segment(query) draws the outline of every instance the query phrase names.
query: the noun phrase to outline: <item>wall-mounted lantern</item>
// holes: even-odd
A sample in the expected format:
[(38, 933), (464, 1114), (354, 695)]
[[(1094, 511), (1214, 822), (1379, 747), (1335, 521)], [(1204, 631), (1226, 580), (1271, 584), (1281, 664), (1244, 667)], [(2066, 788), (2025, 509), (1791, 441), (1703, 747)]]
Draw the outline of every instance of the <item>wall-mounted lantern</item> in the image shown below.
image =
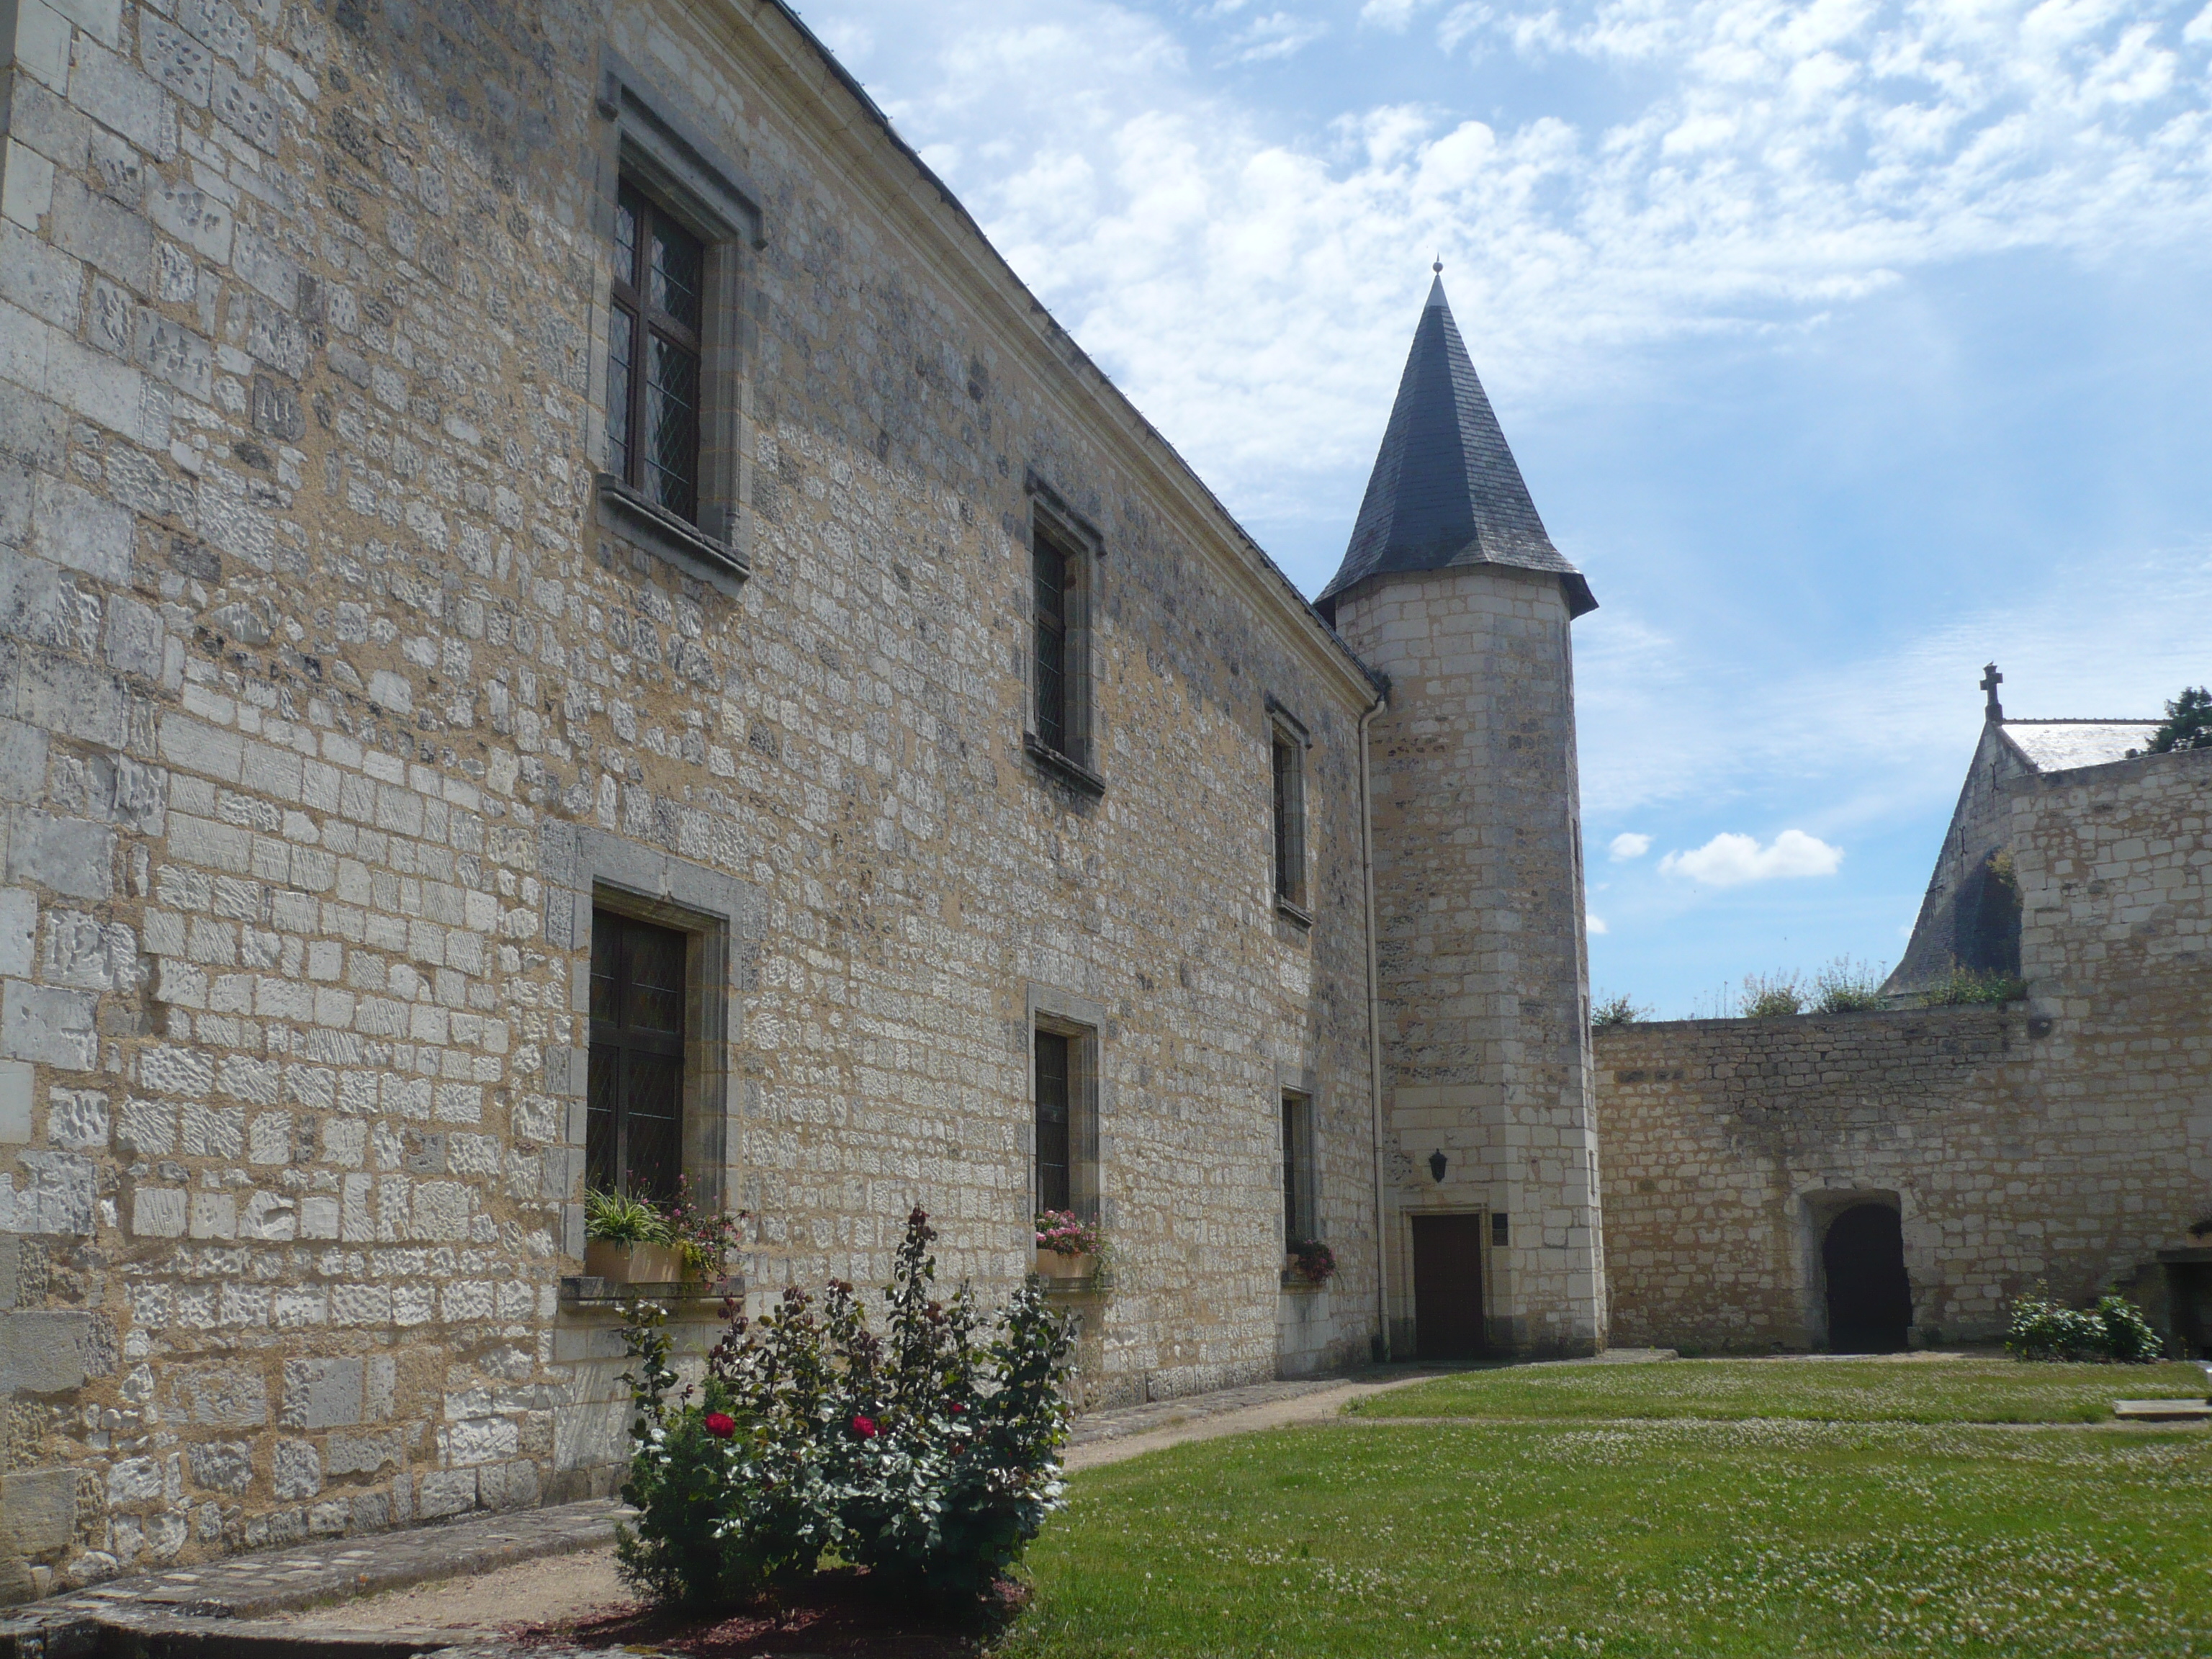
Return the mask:
[(1440, 1184), (1444, 1178), (1448, 1164), (1447, 1157), (1440, 1149), (1432, 1152), (1427, 1162), (1434, 1181)]

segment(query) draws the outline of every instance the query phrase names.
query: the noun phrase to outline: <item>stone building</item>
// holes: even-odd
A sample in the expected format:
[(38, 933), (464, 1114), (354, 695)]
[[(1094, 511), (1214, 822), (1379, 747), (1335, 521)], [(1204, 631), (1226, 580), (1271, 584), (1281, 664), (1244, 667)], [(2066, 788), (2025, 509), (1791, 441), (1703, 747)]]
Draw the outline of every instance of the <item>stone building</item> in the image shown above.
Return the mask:
[(1357, 653), (1387, 678), (1391, 696), (1372, 726), (1376, 969), (1389, 1136), (1384, 1159), (1397, 1218), (1389, 1226), (1393, 1347), (1440, 1357), (1490, 1350), (1588, 1353), (1606, 1343), (1595, 1135), (1586, 1042), (1589, 1012), (1569, 623), (1596, 606), (1585, 580), (1550, 543), (1446, 304), (1439, 266), (1343, 565), (1316, 602)]
[(2007, 720), (1991, 668), (1985, 726), (1911, 941), (1889, 988), (1900, 1002), (1944, 985), (1956, 969), (2024, 981), (2020, 997), (1997, 1006), (1910, 1006), (1832, 1016), (1635, 1024), (1597, 1034), (1599, 1117), (1610, 1172), (1606, 1240), (1615, 1338), (1717, 1349), (1876, 1348), (1999, 1336), (2012, 1299), (2039, 1285), (2075, 1302), (2122, 1282), (2167, 1331), (2177, 1352), (2203, 1352), (2212, 1329), (2212, 752), (2143, 753), (2155, 721)]
[[(1589, 1096), (1568, 623), (1590, 598), (1544, 534), (1441, 300), (1431, 297), (1347, 562), (1317, 612), (1047, 314), (851, 79), (775, 0), (428, 8), (388, 0), (16, 0), (0, 197), (0, 1389), (6, 1395), (0, 1592), (14, 1598), (149, 1565), (608, 1491), (624, 1449), (607, 1286), (580, 1274), (585, 1187), (623, 1184), (746, 1212), (740, 1291), (881, 1279), (909, 1205), (938, 1218), (943, 1268), (1001, 1295), (1027, 1270), (1039, 1206), (1087, 1212), (1115, 1242), (1112, 1284), (1080, 1292), (1086, 1399), (1157, 1397), (1363, 1358), (1379, 1346), (1589, 1350), (1606, 1336)], [(1286, 1279), (1286, 1242), (1324, 1238), (1341, 1270), (1318, 1291)]]

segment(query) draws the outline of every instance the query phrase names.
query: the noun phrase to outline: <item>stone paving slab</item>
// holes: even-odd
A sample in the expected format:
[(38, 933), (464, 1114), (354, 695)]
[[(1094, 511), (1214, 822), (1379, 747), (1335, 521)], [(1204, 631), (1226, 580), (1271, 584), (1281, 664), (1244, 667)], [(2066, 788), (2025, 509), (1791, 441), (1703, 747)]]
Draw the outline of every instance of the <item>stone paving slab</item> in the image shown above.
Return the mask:
[(1401, 1384), (1465, 1370), (1652, 1363), (1676, 1358), (1674, 1349), (1614, 1348), (1593, 1357), (1552, 1361), (1474, 1361), (1464, 1363), (1376, 1364), (1323, 1376), (1254, 1384), (1085, 1414), (1076, 1419), (1069, 1444), (1078, 1447), (1159, 1431), (1356, 1384)]
[[(444, 1578), (477, 1574), (515, 1562), (608, 1545), (627, 1509), (615, 1500), (593, 1500), (306, 1546), (118, 1579), (11, 1609), (0, 1622), (0, 1659), (16, 1654), (64, 1659), (64, 1653), (214, 1653), (220, 1649), (198, 1647), (204, 1624), (237, 1644), (234, 1651), (264, 1650), (244, 1622), (278, 1611)], [(416, 1638), (392, 1632), (374, 1633), (384, 1647), (340, 1644), (368, 1659), (383, 1652), (415, 1654), (452, 1641), (451, 1632)], [(319, 1632), (317, 1641), (343, 1633)]]
[(1075, 1447), (1141, 1434), (1343, 1387), (1346, 1377), (1334, 1376), (1249, 1385), (1085, 1414), (1075, 1419), (1069, 1443)]

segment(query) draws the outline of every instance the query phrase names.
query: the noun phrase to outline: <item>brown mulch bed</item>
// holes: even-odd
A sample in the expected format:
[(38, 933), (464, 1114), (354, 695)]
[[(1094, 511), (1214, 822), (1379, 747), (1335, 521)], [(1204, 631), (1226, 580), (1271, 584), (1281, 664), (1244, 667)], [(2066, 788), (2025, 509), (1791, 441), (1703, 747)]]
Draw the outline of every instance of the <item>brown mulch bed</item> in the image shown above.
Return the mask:
[(960, 1621), (938, 1616), (909, 1600), (884, 1597), (861, 1569), (844, 1568), (820, 1571), (777, 1611), (760, 1609), (697, 1613), (635, 1603), (583, 1619), (505, 1628), (503, 1636), (524, 1646), (600, 1646), (653, 1650), (693, 1659), (976, 1659), (988, 1637), (1018, 1613), (1028, 1600), (1026, 1588), (1002, 1580), (996, 1604), (982, 1617)]

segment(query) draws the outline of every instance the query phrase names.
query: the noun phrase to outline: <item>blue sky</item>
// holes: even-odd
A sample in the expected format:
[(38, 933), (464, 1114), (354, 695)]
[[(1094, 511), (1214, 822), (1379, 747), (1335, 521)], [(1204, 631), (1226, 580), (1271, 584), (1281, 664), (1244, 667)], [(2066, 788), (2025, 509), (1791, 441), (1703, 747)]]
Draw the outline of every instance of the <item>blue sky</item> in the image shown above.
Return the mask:
[(1747, 973), (1816, 969), (1842, 956), (1885, 969), (1901, 949), (1979, 725), (1979, 665), (1997, 659), (2014, 714), (2142, 715), (2212, 669), (2212, 3), (2103, 1), (1617, 0), (1554, 6), (1468, 0), (1107, 3), (1103, 0), (816, 0), (804, 13), (943, 175), (1030, 284), (1310, 594), (1340, 560), (1437, 253), (1459, 323), (1556, 543), (1588, 573), (1602, 607), (1576, 627), (1594, 984), (1671, 1016), (1723, 1007)]

